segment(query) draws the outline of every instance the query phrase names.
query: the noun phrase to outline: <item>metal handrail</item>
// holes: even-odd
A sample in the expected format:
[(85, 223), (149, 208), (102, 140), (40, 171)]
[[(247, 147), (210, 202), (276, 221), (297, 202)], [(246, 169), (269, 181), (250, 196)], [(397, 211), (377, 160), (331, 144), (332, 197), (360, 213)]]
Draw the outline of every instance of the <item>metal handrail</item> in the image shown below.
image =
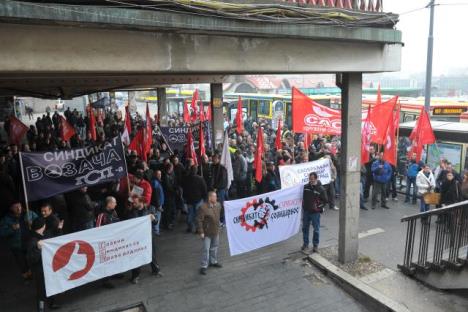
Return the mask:
[(466, 262), (466, 258), (460, 258), (460, 250), (468, 245), (468, 201), (464, 201), (449, 206), (410, 216), (406, 216), (400, 220), (408, 224), (407, 228), (405, 248), (403, 264), (398, 266), (405, 274), (413, 274), (420, 269), (425, 272), (432, 269), (437, 270), (442, 270), (449, 266), (455, 268), (461, 267)]
[(400, 222), (404, 222), (413, 219), (419, 219), (425, 217), (425, 216), (442, 214), (449, 210), (453, 207), (457, 207), (463, 205), (468, 205), (468, 200), (465, 201), (446, 206), (436, 209), (425, 212), (403, 217)]

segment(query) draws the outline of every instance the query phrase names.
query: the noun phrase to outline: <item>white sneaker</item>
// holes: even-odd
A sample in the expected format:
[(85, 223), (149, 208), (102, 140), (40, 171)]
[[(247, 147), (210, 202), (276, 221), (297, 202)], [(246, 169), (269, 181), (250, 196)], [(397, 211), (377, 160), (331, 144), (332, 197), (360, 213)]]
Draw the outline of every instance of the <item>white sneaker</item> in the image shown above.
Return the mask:
[(394, 201), (398, 201), (398, 198), (396, 197), (391, 199)]
[(336, 206), (335, 206), (331, 209), (337, 211), (340, 209)]

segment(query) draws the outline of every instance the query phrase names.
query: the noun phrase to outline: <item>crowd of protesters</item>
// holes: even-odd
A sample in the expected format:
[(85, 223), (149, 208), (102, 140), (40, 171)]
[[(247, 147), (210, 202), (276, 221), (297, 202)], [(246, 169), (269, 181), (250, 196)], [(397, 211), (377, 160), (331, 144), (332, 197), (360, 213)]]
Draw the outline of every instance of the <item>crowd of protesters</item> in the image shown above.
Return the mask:
[[(281, 149), (275, 148), (276, 132), (266, 120), (252, 120), (249, 116), (245, 119), (242, 133), (236, 133), (236, 126), (226, 117), (224, 127), (228, 134), (234, 179), (229, 189), (228, 170), (220, 163), (222, 146), (214, 146), (198, 160), (199, 166), (195, 166), (193, 159), (187, 158), (184, 151), (171, 150), (153, 121), (153, 144), (145, 162), (133, 151), (126, 151), (128, 178), (102, 185), (85, 187), (41, 201), (29, 203), (27, 213), (23, 194), (18, 152), (60, 150), (102, 144), (108, 139), (122, 134), (125, 122), (120, 112), (102, 111), (96, 115), (96, 141), (91, 138), (88, 117), (77, 111), (68, 109), (64, 113), (66, 119), (75, 129), (75, 135), (67, 142), (60, 139), (60, 116), (58, 112), (48, 113), (36, 119), (35, 125), (31, 125), (21, 145), (9, 145), (6, 138), (1, 138), (3, 143), (0, 147), (0, 195), (2, 199), (0, 214), (0, 236), (5, 238), (24, 279), (29, 280), (32, 275), (41, 276), (41, 268), (37, 265), (42, 239), (113, 223), (122, 220), (149, 215), (152, 221), (153, 251), (152, 271), (155, 276), (162, 276), (156, 257), (156, 240), (162, 229), (170, 231), (176, 227), (179, 219), (184, 218), (187, 232), (200, 234), (205, 240), (201, 274), (206, 274), (207, 265), (221, 266), (216, 259), (217, 244), (217, 234), (224, 223), (222, 205), (225, 200), (245, 197), (281, 189), (278, 166), (303, 163), (320, 159), (329, 159), (332, 182), (320, 187), (321, 198), (327, 199), (322, 205), (332, 210), (339, 210), (334, 201), (340, 194), (340, 138), (315, 135), (309, 140), (302, 134), (295, 134), (284, 125), (281, 135)], [(442, 160), (439, 167), (433, 169), (411, 157), (404, 166), (393, 166), (384, 160), (381, 153), (370, 147), (370, 161), (361, 167), (361, 209), (367, 210), (365, 204), (370, 198), (373, 210), (379, 202), (382, 208), (388, 208), (389, 197), (397, 201), (397, 178), (406, 180), (406, 202), (416, 203), (417, 198), (435, 189), (442, 193), (441, 206), (468, 199), (468, 172), (462, 178), (446, 160)], [(265, 146), (261, 183), (255, 181), (254, 157), (259, 126), (263, 128)], [(145, 120), (137, 112), (132, 118), (132, 134), (145, 125)], [(183, 117), (174, 114), (169, 120), (170, 126), (183, 126)], [(139, 268), (131, 271), (131, 283), (138, 283), (140, 272)], [(103, 285), (109, 288), (114, 287), (109, 279), (104, 279)], [(4, 129), (7, 134), (10, 130), (8, 118), (4, 123)], [(316, 185), (317, 175), (312, 175), (311, 190)], [(427, 205), (421, 200), (420, 211), (427, 211)], [(307, 238), (309, 222), (318, 223), (311, 216), (307, 221)], [(141, 191), (137, 195), (133, 192), (135, 186)], [(314, 251), (318, 244), (318, 236), (314, 241)], [(52, 299), (49, 307), (57, 307)], [(40, 298), (45, 298), (42, 287)], [(205, 234), (203, 228), (211, 228)], [(213, 248), (215, 254), (209, 254)], [(217, 209), (214, 213), (210, 208)]]

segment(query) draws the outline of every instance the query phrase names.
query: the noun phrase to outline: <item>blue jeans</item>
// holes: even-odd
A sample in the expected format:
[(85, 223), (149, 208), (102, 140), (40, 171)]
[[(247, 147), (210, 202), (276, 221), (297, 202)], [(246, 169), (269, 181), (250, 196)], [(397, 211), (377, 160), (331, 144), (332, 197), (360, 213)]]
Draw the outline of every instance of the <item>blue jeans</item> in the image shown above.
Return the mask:
[(152, 229), (154, 234), (159, 235), (160, 233), (160, 229), (161, 217), (162, 213), (156, 208), (157, 207), (151, 206), (155, 212), (155, 215), (157, 222), (156, 224), (152, 224)]
[(312, 222), (313, 232), (313, 245), (314, 247), (318, 247), (319, 243), (320, 225), (320, 217), (321, 217), (320, 213), (313, 213), (305, 211), (303, 211), (303, 229), (302, 227), (303, 235), (303, 240), (304, 246), (308, 246), (309, 244), (309, 231), (310, 225)]
[(203, 240), (202, 256), (201, 263), (201, 268), (208, 268), (209, 264), (214, 264), (218, 263), (218, 253), (219, 239), (219, 235), (218, 235), (214, 237), (209, 237), (205, 236)]
[(415, 203), (417, 198), (416, 195), (417, 190), (416, 185), (416, 177), (407, 177), (406, 186), (406, 196), (405, 201), (409, 201), (410, 199), (410, 191), (412, 185), (413, 187), (412, 198), (412, 202)]
[(425, 203), (424, 200), (423, 196), (421, 196), (420, 201), (420, 212), (424, 212), (429, 211), (430, 207), (430, 205)]
[(188, 229), (190, 229), (193, 233), (195, 230), (195, 221), (197, 214), (198, 210), (201, 206), (203, 202), (203, 200), (200, 200), (200, 201), (193, 204), (187, 204), (188, 211), (187, 222)]

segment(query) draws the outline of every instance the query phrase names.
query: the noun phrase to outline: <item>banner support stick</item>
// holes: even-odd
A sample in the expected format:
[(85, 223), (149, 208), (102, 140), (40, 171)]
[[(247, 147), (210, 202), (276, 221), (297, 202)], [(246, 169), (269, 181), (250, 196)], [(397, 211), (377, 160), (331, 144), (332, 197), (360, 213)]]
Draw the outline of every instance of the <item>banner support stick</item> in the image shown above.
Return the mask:
[(19, 152), (20, 168), (21, 168), (22, 178), (22, 182), (23, 186), (25, 203), (26, 213), (27, 220), (29, 229), (31, 229), (31, 223), (29, 211), (29, 205), (28, 200), (27, 191), (24, 174), (24, 170), (22, 158), (21, 156), (22, 152)]
[(126, 177), (127, 181), (127, 186), (129, 195), (130, 197), (131, 190), (130, 186), (130, 182), (128, 174), (128, 169), (126, 159), (126, 152), (123, 142), (121, 141), (123, 151), (124, 155), (124, 162), (127, 173)]

